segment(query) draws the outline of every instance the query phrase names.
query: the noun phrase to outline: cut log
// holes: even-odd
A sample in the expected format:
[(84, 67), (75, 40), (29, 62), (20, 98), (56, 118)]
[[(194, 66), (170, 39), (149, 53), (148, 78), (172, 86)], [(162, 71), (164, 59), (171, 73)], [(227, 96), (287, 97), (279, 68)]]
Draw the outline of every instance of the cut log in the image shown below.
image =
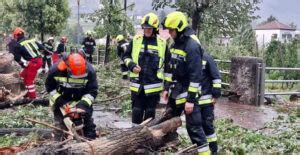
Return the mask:
[(9, 90), (14, 94), (20, 94), (22, 89), (23, 91), (24, 89), (24, 87), (20, 78), (18, 74), (19, 73), (14, 73), (2, 74), (1, 72), (0, 77), (0, 87), (4, 87), (8, 90)]
[(15, 101), (8, 101), (0, 102), (0, 109), (3, 109), (12, 107), (21, 105), (30, 104), (30, 103), (34, 105), (50, 106), (49, 105), (49, 100), (47, 99), (34, 99), (34, 100), (23, 98), (24, 99), (20, 99)]
[(55, 150), (38, 148), (25, 151), (19, 154), (25, 155), (30, 154), (46, 154), (44, 153), (52, 154), (56, 153), (61, 154), (119, 154), (128, 154), (133, 153), (136, 149), (141, 148), (145, 146), (156, 147), (157, 144), (156, 141), (162, 140), (165, 135), (176, 130), (176, 129), (182, 125), (180, 117), (176, 117), (169, 120), (167, 120), (157, 125), (151, 126), (152, 127), (142, 126), (132, 128), (126, 131), (121, 132), (117, 132), (110, 136), (101, 138), (88, 142), (78, 143), (72, 144), (68, 144), (63, 147), (60, 152), (55, 152)]
[(12, 67), (13, 65), (13, 55), (9, 53), (2, 53), (0, 56), (0, 73), (4, 74), (5, 73), (12, 73), (14, 71), (14, 67)]

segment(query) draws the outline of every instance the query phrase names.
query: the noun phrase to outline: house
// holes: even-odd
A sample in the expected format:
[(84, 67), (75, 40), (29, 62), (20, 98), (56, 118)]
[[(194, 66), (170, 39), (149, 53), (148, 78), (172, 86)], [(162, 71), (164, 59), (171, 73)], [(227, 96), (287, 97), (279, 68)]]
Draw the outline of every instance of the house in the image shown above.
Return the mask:
[(270, 22), (259, 25), (255, 28), (256, 39), (258, 44), (259, 48), (263, 48), (267, 46), (273, 39), (283, 42), (289, 41), (289, 40), (298, 35), (299, 37), (300, 33), (299, 31), (296, 31), (296, 28), (291, 27), (287, 25), (275, 20), (275, 21)]

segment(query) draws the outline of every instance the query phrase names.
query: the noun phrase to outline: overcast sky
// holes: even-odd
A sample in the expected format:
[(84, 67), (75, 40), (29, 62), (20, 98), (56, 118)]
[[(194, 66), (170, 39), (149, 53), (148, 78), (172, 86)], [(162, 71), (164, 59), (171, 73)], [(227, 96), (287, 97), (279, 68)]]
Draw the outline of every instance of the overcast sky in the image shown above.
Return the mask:
[(257, 11), (257, 14), (262, 17), (259, 20), (259, 22), (265, 20), (271, 15), (275, 16), (280, 22), (287, 24), (294, 22), (297, 26), (299, 30), (300, 26), (300, 0), (263, 0), (263, 2), (259, 5), (260, 9), (260, 11)]

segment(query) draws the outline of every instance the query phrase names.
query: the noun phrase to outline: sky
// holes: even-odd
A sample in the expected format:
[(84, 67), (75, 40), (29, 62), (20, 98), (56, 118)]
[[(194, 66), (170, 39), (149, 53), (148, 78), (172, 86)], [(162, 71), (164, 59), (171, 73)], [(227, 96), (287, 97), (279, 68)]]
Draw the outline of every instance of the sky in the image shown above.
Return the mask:
[(257, 21), (258, 23), (265, 20), (271, 15), (272, 15), (278, 19), (281, 22), (285, 24), (290, 24), (288, 23), (294, 22), (297, 26), (299, 30), (300, 26), (300, 0), (263, 0), (263, 2), (259, 4), (260, 10), (255, 13), (261, 17), (262, 18)]

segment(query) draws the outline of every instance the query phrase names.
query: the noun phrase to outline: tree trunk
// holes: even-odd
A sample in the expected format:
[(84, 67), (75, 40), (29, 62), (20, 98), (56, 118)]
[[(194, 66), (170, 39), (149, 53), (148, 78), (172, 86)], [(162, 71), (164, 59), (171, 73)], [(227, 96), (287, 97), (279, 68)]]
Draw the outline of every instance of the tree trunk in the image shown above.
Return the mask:
[(0, 109), (4, 109), (9, 108), (15, 106), (23, 105), (31, 103), (31, 104), (36, 105), (48, 106), (49, 104), (49, 100), (47, 99), (39, 99), (29, 100), (31, 99), (21, 98), (23, 99), (19, 99), (15, 101), (10, 101), (10, 100), (8, 101), (0, 102)]
[[(98, 139), (92, 141), (72, 144), (68, 144), (63, 147), (62, 151), (56, 153), (65, 154), (123, 154), (128, 154), (133, 153), (136, 149), (141, 148), (145, 146), (156, 147), (158, 141), (162, 141), (164, 136), (171, 132), (176, 131), (176, 129), (182, 125), (180, 117), (176, 117), (169, 120), (163, 122), (157, 125), (151, 126), (153, 127), (142, 126), (130, 129), (126, 131), (117, 132), (110, 136)], [(53, 155), (55, 150), (47, 149), (43, 149), (38, 148), (30, 150), (20, 153), (24, 155), (31, 154), (43, 154), (47, 153)]]

